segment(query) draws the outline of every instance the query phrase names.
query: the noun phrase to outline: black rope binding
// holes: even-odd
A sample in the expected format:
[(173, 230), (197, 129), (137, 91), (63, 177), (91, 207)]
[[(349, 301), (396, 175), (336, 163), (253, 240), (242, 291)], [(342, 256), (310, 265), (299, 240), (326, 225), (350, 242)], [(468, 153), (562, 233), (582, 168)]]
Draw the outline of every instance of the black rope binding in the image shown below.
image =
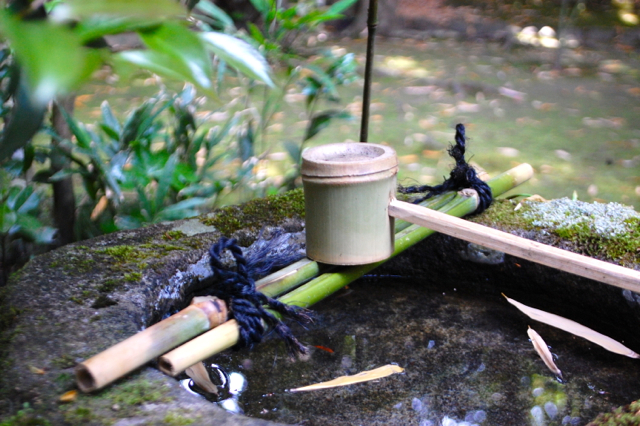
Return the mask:
[[(235, 239), (230, 239), (222, 237), (218, 242), (212, 245), (209, 251), (210, 257), (210, 265), (214, 274), (218, 278), (218, 282), (210, 294), (225, 301), (230, 311), (230, 317), (238, 322), (240, 335), (238, 343), (235, 348), (251, 347), (260, 342), (266, 330), (263, 321), (269, 329), (273, 329), (284, 340), (290, 355), (304, 354), (308, 352), (307, 348), (298, 341), (291, 331), (289, 327), (264, 308), (265, 305), (286, 318), (290, 318), (302, 323), (308, 323), (311, 318), (306, 310), (293, 306), (289, 306), (256, 291), (252, 271), (258, 264), (249, 264), (243, 255), (242, 250), (237, 244)], [(225, 267), (220, 259), (224, 250), (229, 250), (235, 260), (236, 266), (235, 271)]]
[(493, 199), (491, 189), (487, 183), (478, 178), (476, 170), (466, 162), (464, 157), (466, 140), (465, 133), (465, 128), (463, 124), (457, 124), (456, 129), (455, 140), (456, 144), (449, 147), (448, 152), (451, 157), (455, 159), (456, 165), (454, 169), (450, 172), (450, 176), (442, 184), (435, 186), (421, 186), (399, 187), (398, 192), (405, 194), (410, 194), (427, 192), (429, 193), (425, 196), (413, 201), (417, 203), (448, 191), (458, 191), (465, 188), (470, 188), (477, 191), (479, 198), (479, 203), (477, 208), (474, 213), (477, 214), (481, 213), (491, 205)]

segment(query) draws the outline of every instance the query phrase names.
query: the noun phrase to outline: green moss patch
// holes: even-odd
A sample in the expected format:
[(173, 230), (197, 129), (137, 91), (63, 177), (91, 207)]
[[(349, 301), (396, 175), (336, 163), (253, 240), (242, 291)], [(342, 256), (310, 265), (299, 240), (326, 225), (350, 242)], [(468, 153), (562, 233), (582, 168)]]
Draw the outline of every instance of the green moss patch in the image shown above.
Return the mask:
[(221, 209), (212, 216), (206, 216), (200, 221), (207, 226), (213, 226), (219, 230), (223, 235), (230, 235), (242, 229), (258, 229), (266, 225), (270, 225), (274, 226), (281, 223), (286, 219), (294, 217), (304, 217), (304, 196), (302, 188), (280, 195), (268, 196), (268, 197), (251, 201), (239, 206), (231, 206)]
[(50, 426), (51, 424), (49, 421), (43, 418), (36, 414), (34, 410), (30, 407), (28, 403), (25, 403), (22, 409), (17, 412), (14, 416), (10, 417), (5, 420), (0, 422), (0, 426)]
[(120, 384), (111, 387), (99, 396), (110, 400), (112, 403), (120, 405), (122, 407), (138, 406), (145, 403), (156, 402), (168, 402), (172, 399), (162, 391), (163, 383), (159, 382), (154, 382), (140, 378), (136, 380), (128, 380)]
[(616, 409), (610, 413), (603, 413), (599, 415), (591, 422), (586, 426), (635, 426), (640, 424), (640, 400)]

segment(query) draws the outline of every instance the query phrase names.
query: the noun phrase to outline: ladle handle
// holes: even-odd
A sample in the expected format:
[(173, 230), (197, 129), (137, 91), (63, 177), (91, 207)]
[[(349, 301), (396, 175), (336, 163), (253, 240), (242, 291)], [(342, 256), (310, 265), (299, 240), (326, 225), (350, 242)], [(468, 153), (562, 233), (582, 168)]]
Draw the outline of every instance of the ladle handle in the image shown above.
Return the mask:
[(392, 199), (389, 205), (389, 215), (445, 234), (538, 263), (635, 292), (640, 293), (640, 272), (627, 268), (536, 242), (471, 222), (420, 206)]

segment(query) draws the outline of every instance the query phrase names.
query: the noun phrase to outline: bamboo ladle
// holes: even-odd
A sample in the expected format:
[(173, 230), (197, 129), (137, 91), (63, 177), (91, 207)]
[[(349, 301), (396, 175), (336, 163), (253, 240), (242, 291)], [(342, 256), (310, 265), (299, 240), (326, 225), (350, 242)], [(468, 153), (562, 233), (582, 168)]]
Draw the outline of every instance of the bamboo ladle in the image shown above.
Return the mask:
[(393, 252), (394, 217), (461, 239), (538, 263), (625, 289), (640, 293), (640, 272), (546, 245), (454, 217), (423, 207), (397, 200), (395, 194), (398, 165), (396, 151), (385, 145), (355, 143), (340, 143), (320, 146), (306, 150), (303, 154), (302, 173), (305, 195), (307, 246), (307, 256), (319, 262), (343, 265), (365, 264), (385, 259)]

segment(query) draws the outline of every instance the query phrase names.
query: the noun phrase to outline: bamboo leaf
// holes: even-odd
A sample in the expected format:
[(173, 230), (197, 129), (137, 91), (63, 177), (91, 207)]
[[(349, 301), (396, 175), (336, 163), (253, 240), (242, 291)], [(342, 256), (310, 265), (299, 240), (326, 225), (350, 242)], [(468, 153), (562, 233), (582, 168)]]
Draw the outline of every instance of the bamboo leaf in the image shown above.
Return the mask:
[(196, 10), (205, 13), (219, 22), (225, 30), (235, 30), (235, 25), (232, 18), (225, 12), (219, 7), (209, 0), (200, 0), (195, 7)]
[(34, 101), (29, 94), (28, 88), (21, 81), (14, 98), (14, 103), (13, 114), (0, 137), (0, 162), (5, 159), (10, 157), (17, 150), (25, 146), (37, 132), (40, 128), (48, 105)]
[(185, 373), (193, 380), (195, 384), (203, 390), (209, 393), (218, 394), (218, 389), (216, 385), (212, 382), (203, 362), (198, 362), (185, 370)]
[(351, 376), (342, 376), (332, 380), (290, 390), (290, 392), (298, 392), (315, 390), (326, 389), (336, 387), (345, 386), (358, 383), (375, 380), (397, 373), (402, 373), (404, 369), (396, 365), (386, 365), (376, 369), (362, 372)]
[(339, 1), (331, 5), (331, 7), (327, 10), (326, 14), (329, 15), (337, 15), (341, 14), (347, 9), (356, 3), (356, 0), (339, 0)]
[(553, 357), (547, 346), (545, 342), (539, 334), (534, 330), (529, 327), (527, 333), (534, 347), (534, 348), (545, 364), (555, 375), (562, 379), (562, 374), (560, 369), (556, 365), (553, 359)]
[(242, 40), (226, 34), (214, 32), (200, 33), (200, 38), (204, 41), (209, 49), (222, 60), (234, 67), (244, 74), (254, 79), (264, 82), (271, 87), (275, 87), (269, 75), (269, 66), (263, 56), (253, 46)]
[(509, 303), (513, 305), (532, 319), (547, 324), (588, 340), (599, 345), (608, 350), (615, 353), (633, 358), (640, 358), (640, 355), (613, 339), (578, 323), (563, 317), (530, 307), (507, 297), (503, 294)]
[(99, 53), (83, 47), (80, 38), (68, 28), (47, 22), (20, 21), (5, 13), (0, 13), (0, 30), (13, 49), (31, 89), (34, 100), (44, 105), (57, 94), (67, 92), (75, 88), (88, 79), (93, 71), (99, 66), (101, 61)]
[(272, 1), (268, 0), (250, 0), (252, 4), (260, 14), (264, 16), (265, 15), (269, 12), (272, 6)]
[(211, 61), (205, 47), (197, 35), (181, 25), (172, 23), (166, 23), (156, 28), (155, 29), (138, 33), (142, 40), (151, 50), (171, 58), (174, 64), (178, 63), (182, 65), (183, 73), (189, 77), (188, 80), (195, 83), (204, 88), (211, 88), (210, 76), (212, 75), (212, 66)]
[(55, 20), (77, 19), (88, 18), (97, 15), (105, 16), (159, 18), (184, 15), (186, 11), (179, 3), (171, 0), (139, 0), (135, 1), (127, 0), (66, 0), (63, 5), (54, 8), (52, 12)]
[(349, 113), (345, 111), (332, 110), (328, 110), (315, 114), (310, 120), (303, 140), (305, 141), (311, 138), (327, 127), (334, 118), (347, 119), (353, 118)]

